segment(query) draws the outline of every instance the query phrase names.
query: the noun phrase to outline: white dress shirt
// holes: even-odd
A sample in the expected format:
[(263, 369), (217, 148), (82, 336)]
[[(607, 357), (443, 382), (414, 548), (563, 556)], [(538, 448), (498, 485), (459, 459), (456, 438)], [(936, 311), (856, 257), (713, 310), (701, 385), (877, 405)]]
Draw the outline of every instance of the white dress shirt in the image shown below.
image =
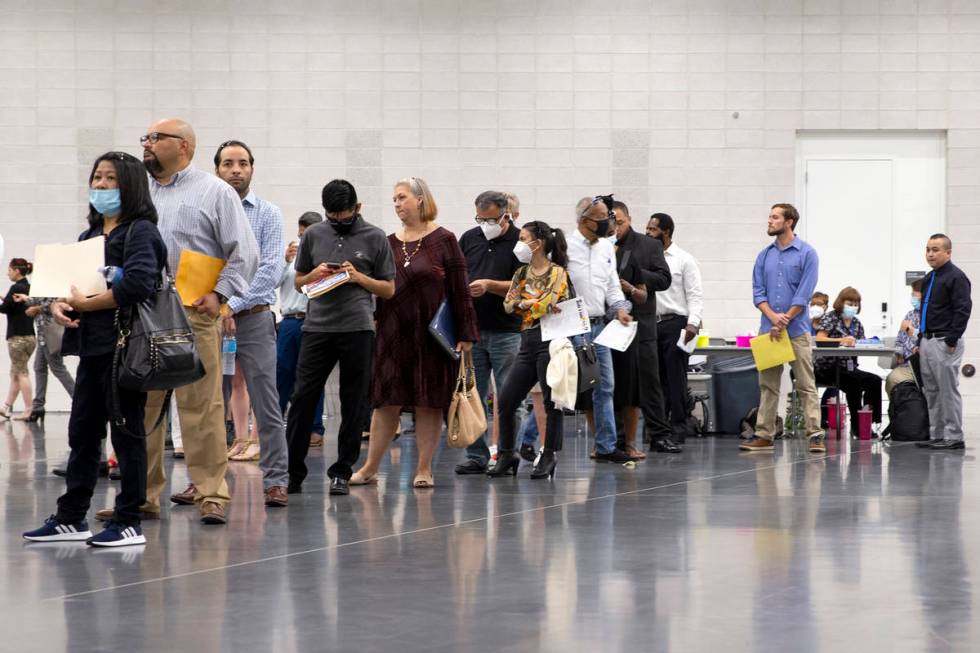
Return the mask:
[(601, 238), (591, 243), (576, 229), (567, 238), (569, 262), (567, 270), (577, 296), (583, 298), (590, 317), (596, 318), (605, 316), (607, 306), (615, 311), (622, 307), (629, 311), (631, 306), (627, 301), (621, 287), (616, 264), (615, 246), (607, 239)]
[(665, 251), (665, 258), (671, 271), (672, 280), (669, 289), (656, 292), (657, 310), (658, 317), (670, 314), (687, 316), (687, 323), (696, 327), (700, 325), (703, 314), (703, 294), (701, 276), (697, 261), (692, 255), (681, 248), (676, 243), (672, 243)]

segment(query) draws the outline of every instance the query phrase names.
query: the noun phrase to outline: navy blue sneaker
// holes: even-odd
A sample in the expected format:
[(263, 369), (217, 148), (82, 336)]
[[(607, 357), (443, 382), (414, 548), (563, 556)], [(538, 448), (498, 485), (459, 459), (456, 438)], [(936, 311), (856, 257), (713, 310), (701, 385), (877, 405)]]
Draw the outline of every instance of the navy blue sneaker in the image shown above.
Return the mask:
[(133, 525), (129, 526), (113, 521), (109, 521), (102, 532), (87, 539), (86, 543), (93, 546), (104, 547), (117, 547), (121, 546), (145, 544), (146, 540), (139, 525)]
[(23, 537), (28, 541), (43, 542), (86, 541), (92, 534), (85, 519), (73, 524), (62, 524), (52, 514), (40, 528), (23, 533)]

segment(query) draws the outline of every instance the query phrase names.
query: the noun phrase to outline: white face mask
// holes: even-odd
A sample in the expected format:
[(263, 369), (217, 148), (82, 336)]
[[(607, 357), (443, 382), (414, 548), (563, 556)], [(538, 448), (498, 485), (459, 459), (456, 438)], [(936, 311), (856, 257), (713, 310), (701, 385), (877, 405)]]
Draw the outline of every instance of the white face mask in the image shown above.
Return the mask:
[(518, 241), (515, 246), (513, 251), (516, 258), (523, 264), (528, 264), (531, 260), (533, 255), (533, 251), (528, 244), (522, 241)]
[(811, 320), (815, 320), (823, 317), (825, 313), (825, 309), (819, 305), (811, 305), (809, 308), (809, 315)]
[(497, 223), (489, 223), (483, 222), (479, 225), (487, 240), (491, 240), (500, 236), (503, 230), (502, 226)]

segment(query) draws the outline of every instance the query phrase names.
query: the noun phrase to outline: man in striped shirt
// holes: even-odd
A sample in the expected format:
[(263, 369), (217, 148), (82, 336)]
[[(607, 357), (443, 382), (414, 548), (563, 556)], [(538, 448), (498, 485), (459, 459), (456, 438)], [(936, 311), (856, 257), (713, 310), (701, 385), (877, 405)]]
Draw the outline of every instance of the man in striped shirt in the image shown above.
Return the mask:
[[(184, 436), (184, 448), (191, 486), (170, 498), (176, 504), (199, 504), (202, 523), (226, 524), (225, 508), (231, 497), (225, 478), (227, 458), (221, 371), (221, 308), (231, 296), (246, 296), (258, 264), (258, 248), (238, 194), (227, 183), (191, 165), (197, 140), (189, 123), (177, 119), (166, 119), (154, 123), (140, 140), (144, 148), (144, 164), (150, 174), (151, 195), (159, 215), (159, 229), (168, 248), (168, 267), (173, 274), (177, 271), (182, 253), (187, 250), (222, 259), (225, 263), (212, 290), (197, 299), (184, 297), (186, 313), (194, 331), (197, 348), (207, 373), (201, 380), (175, 390)], [(146, 512), (159, 514), (161, 495), (166, 482), (163, 466), (165, 424), (147, 435), (148, 477)], [(147, 426), (152, 426), (162, 407), (164, 392), (150, 392), (146, 404)]]
[(235, 335), (237, 342), (237, 361), (243, 371), (257, 427), (260, 442), (239, 443), (227, 456), (232, 461), (258, 461), (263, 474), (265, 505), (271, 507), (287, 506), (287, 453), (285, 429), (276, 386), (276, 320), (269, 307), (276, 302), (276, 288), (284, 266), (282, 254), (283, 243), (282, 214), (277, 206), (260, 198), (250, 189), (254, 160), (251, 150), (243, 141), (229, 140), (219, 146), (214, 158), (216, 174), (237, 192), (260, 249), (259, 267), (246, 294), (232, 296), (227, 303), (229, 311), (223, 322), (225, 333)]

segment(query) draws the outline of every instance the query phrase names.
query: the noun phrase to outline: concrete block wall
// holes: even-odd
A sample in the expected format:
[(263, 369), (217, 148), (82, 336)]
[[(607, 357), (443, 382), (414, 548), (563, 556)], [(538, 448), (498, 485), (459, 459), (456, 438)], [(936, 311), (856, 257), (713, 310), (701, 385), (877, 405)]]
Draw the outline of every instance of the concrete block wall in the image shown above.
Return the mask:
[[(706, 323), (715, 334), (731, 333), (756, 319), (749, 290), (749, 264), (766, 240), (763, 227), (770, 203), (794, 199), (794, 146), (798, 129), (948, 129), (948, 223), (957, 262), (980, 281), (980, 4), (973, 0), (366, 0), (355, 2), (296, 0), (132, 1), (0, 0), (0, 226), (10, 255), (30, 255), (35, 243), (74, 239), (83, 223), (86, 177), (93, 157), (110, 148), (139, 153), (138, 138), (155, 118), (174, 115), (191, 120), (199, 134), (198, 164), (208, 169), (215, 145), (229, 138), (243, 139), (256, 149), (255, 190), (282, 207), (290, 234), (296, 217), (319, 206), (319, 190), (330, 177), (347, 176), (365, 199), (364, 215), (391, 231), (396, 225), (389, 198), (393, 181), (411, 175), (426, 177), (434, 189), (444, 225), (460, 233), (472, 225), (472, 198), (487, 187), (511, 190), (522, 198), (522, 215), (569, 227), (577, 198), (611, 190), (630, 205), (641, 226), (651, 211), (667, 211), (678, 220), (677, 240), (701, 260), (706, 284)], [(980, 356), (980, 318), (971, 329), (966, 360)], [(965, 381), (964, 392), (975, 395), (975, 381)], [(57, 388), (54, 401), (67, 405)]]

